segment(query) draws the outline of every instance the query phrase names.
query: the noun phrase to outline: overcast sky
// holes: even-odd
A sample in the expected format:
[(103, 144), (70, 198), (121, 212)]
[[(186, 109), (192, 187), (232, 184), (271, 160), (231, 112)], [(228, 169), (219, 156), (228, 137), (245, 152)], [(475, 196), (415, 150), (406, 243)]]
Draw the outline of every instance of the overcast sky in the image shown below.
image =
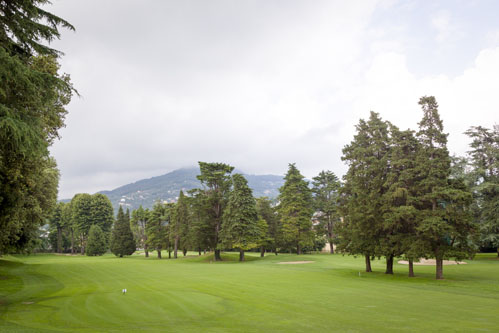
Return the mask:
[(341, 160), (341, 149), (352, 140), (358, 119), (368, 117), (371, 109), (403, 129), (416, 129), (422, 114), (417, 102), (422, 95), (434, 95), (439, 103), (451, 153), (462, 155), (468, 150), (469, 139), (462, 133), (472, 125), (491, 127), (499, 121), (499, 1), (439, 1), (288, 1), (234, 1), (196, 1), (54, 0), (48, 10), (72, 23), (77, 32), (63, 31), (62, 39), (51, 44), (66, 54), (61, 60), (62, 71), (69, 73), (81, 97), (73, 97), (62, 137), (51, 149), (61, 171), (59, 198), (70, 198), (76, 193), (111, 189), (144, 178), (160, 175), (178, 168), (197, 165), (197, 161), (225, 162), (252, 174), (285, 174), (289, 162), (294, 162), (306, 177), (312, 178), (325, 168), (342, 176), (347, 169)]

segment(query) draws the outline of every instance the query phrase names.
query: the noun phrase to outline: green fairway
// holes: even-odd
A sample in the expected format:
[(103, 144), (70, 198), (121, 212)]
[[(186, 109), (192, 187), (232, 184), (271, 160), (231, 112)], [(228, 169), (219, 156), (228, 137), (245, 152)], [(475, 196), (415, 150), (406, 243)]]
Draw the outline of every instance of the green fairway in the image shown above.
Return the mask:
[[(360, 332), (385, 331), (463, 331), (497, 331), (499, 326), (499, 261), (491, 255), (479, 255), (466, 265), (444, 266), (444, 281), (434, 280), (434, 266), (415, 266), (416, 278), (406, 278), (407, 266), (396, 264), (394, 276), (383, 275), (384, 261), (373, 261), (374, 273), (362, 273), (364, 259), (335, 255), (267, 255), (263, 260), (250, 252), (245, 263), (236, 262), (237, 254), (225, 254), (221, 263), (211, 262), (211, 256), (180, 258), (176, 260), (145, 258), (142, 254), (122, 259), (113, 256), (95, 257), (46, 255), (24, 256), (8, 256), (0, 259), (0, 332), (17, 332), (83, 331), (92, 332), (137, 331), (190, 332), (315, 332), (338, 331)], [(279, 265), (279, 261), (308, 260), (314, 263), (296, 265)], [(121, 293), (123, 287), (128, 289), (126, 296)]]

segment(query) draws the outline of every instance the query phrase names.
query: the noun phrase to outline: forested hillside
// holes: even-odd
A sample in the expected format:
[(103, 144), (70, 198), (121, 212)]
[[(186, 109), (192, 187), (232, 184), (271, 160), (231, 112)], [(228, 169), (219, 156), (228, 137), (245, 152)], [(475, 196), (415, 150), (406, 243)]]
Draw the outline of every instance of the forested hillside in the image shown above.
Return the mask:
[[(172, 202), (177, 200), (180, 190), (186, 191), (202, 186), (196, 177), (199, 173), (199, 168), (182, 168), (163, 175), (142, 180), (122, 186), (110, 191), (104, 191), (98, 192), (107, 195), (111, 201), (116, 212), (121, 201), (130, 210), (136, 209), (141, 205), (145, 208), (152, 208), (154, 202), (158, 200)], [(253, 191), (255, 197), (266, 196), (270, 198), (276, 198), (279, 192), (278, 190), (284, 183), (282, 176), (272, 175), (245, 175), (250, 187)]]

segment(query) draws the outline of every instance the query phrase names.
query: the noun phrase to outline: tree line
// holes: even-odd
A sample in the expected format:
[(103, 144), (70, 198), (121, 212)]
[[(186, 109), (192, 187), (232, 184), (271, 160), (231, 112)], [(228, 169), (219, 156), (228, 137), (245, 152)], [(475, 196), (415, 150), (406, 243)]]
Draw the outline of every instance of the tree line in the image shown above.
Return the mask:
[[(278, 197), (274, 200), (265, 197), (254, 198), (246, 180), (242, 174), (232, 174), (234, 167), (223, 163), (199, 162), (200, 173), (197, 177), (201, 184), (200, 188), (180, 193), (176, 203), (156, 202), (151, 209), (140, 208), (124, 214), (121, 207), (116, 222), (124, 218), (123, 225), (129, 225), (136, 246), (144, 249), (146, 255), (156, 250), (160, 259), (162, 250), (167, 250), (169, 258), (177, 258), (180, 250), (185, 256), (188, 250), (201, 252), (214, 251), (214, 260), (221, 260), (221, 250), (238, 250), (242, 262), (245, 251), (258, 249), (262, 256), (267, 252), (291, 251), (298, 254), (322, 248), (327, 241), (333, 254), (335, 245), (341, 253), (365, 256), (366, 272), (371, 272), (371, 259), (386, 257), (386, 274), (393, 274), (393, 265), (395, 258), (403, 257), (409, 261), (409, 276), (414, 276), (414, 262), (420, 258), (436, 258), (436, 278), (443, 278), (443, 260), (451, 257), (458, 259), (470, 257), (481, 247), (499, 248), (498, 189), (499, 128), (471, 127), (466, 133), (472, 140), (467, 158), (450, 156), (447, 147), (447, 136), (444, 132), (435, 98), (424, 96), (419, 101), (423, 112), (418, 131), (400, 129), (372, 111), (368, 120), (361, 119), (356, 127), (356, 133), (351, 143), (344, 147), (342, 158), (349, 167), (342, 183), (332, 171), (321, 171), (309, 184), (294, 164), (290, 164)], [(83, 254), (90, 225), (96, 224), (110, 236), (112, 220), (112, 205), (101, 193), (94, 196), (79, 194), (68, 204), (60, 204), (62, 213), (53, 216), (70, 216), (71, 249), (74, 249), (74, 234), (76, 230), (79, 248)], [(51, 223), (60, 235), (57, 223)], [(71, 210), (72, 214), (64, 213), (65, 209)]]

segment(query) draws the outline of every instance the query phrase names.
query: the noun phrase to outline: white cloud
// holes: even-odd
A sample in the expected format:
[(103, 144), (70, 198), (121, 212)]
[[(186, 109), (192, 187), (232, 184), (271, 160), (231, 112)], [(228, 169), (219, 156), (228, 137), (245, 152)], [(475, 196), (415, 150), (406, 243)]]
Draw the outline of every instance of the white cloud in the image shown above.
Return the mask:
[[(314, 177), (321, 169), (329, 169), (341, 175), (346, 169), (340, 159), (342, 147), (353, 138), (355, 124), (372, 109), (402, 128), (415, 128), (421, 115), (416, 101), (423, 95), (435, 95), (440, 103), (443, 121), (450, 136), (450, 149), (462, 153), (466, 148), (466, 139), (461, 133), (471, 125), (487, 125), (495, 116), (498, 104), (493, 87), (497, 87), (499, 50), (493, 49), (480, 53), (474, 65), (455, 78), (442, 75), (422, 76), (412, 72), (406, 63), (407, 51), (403, 40), (390, 39), (384, 30), (370, 26), (370, 19), (377, 6), (377, 1), (363, 2), (285, 2), (236, 2), (151, 2), (144, 6), (133, 1), (124, 1), (122, 6), (103, 5), (100, 11), (91, 11), (100, 1), (80, 3), (60, 1), (57, 13), (76, 25), (77, 32), (64, 35), (62, 41), (54, 46), (64, 50), (63, 69), (70, 73), (83, 98), (72, 100), (66, 128), (61, 131), (63, 139), (52, 148), (62, 173), (60, 197), (69, 197), (78, 192), (93, 192), (114, 187), (181, 167), (195, 165), (199, 160), (227, 162), (247, 172), (285, 174), (288, 162), (295, 162), (307, 177)], [(452, 23), (437, 19), (435, 24), (445, 36)], [(392, 6), (391, 1), (383, 1), (382, 7)], [(400, 29), (396, 36), (406, 34), (405, 29)], [(110, 26), (110, 12), (116, 18)]]

